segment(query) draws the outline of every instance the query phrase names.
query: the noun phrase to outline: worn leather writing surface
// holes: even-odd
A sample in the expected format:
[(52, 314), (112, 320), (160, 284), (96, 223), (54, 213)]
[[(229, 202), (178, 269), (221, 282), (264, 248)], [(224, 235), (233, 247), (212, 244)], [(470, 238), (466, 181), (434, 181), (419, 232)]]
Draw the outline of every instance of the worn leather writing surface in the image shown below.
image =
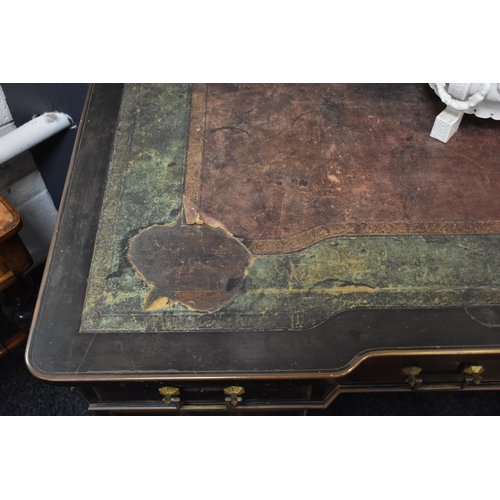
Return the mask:
[(251, 240), (287, 240), (314, 228), (324, 228), (331, 235), (346, 233), (441, 233), (476, 232), (471, 223), (496, 221), (500, 212), (500, 173), (498, 156), (492, 144), (497, 144), (498, 128), (494, 122), (482, 127), (467, 127), (458, 139), (444, 145), (429, 137), (429, 124), (440, 101), (430, 96), (426, 86), (362, 85), (297, 85), (208, 85), (205, 90), (202, 176), (199, 186), (199, 208), (207, 215), (222, 220), (232, 233)]
[(82, 332), (232, 331), (298, 331), (315, 327), (340, 312), (353, 309), (428, 308), (486, 306), (499, 304), (500, 256), (498, 124), (470, 117), (447, 145), (428, 137), (433, 122), (442, 105), (425, 85), (129, 85), (125, 86), (80, 327)]

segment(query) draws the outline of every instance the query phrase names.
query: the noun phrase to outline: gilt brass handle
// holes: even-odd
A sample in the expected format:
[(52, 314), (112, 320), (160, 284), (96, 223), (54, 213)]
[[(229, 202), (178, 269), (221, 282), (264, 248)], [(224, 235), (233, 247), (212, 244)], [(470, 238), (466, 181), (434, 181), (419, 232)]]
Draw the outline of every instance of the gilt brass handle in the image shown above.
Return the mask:
[[(471, 382), (479, 386), (482, 377), (479, 375), (485, 371), (483, 366), (479, 365), (468, 365), (462, 370), (465, 376), (460, 384), (444, 384), (426, 385), (420, 390), (429, 389), (427, 390), (438, 389), (442, 390), (449, 389), (458, 389), (456, 388), (464, 389)], [(400, 374), (407, 377), (405, 381), (410, 387), (413, 392), (421, 386), (423, 379), (417, 377), (421, 372), (421, 368), (414, 366), (410, 366), (402, 369)]]
[(163, 401), (164, 401), (166, 406), (170, 406), (173, 402), (174, 403), (178, 406), (180, 406), (180, 398), (174, 396), (179, 396), (180, 392), (179, 388), (167, 386), (166, 387), (162, 387), (158, 389), (159, 393), (164, 396)]
[(479, 385), (482, 377), (479, 375), (485, 371), (483, 366), (479, 365), (470, 365), (465, 367), (463, 371), (464, 375), (465, 374), (470, 376), (468, 378), (467, 375), (461, 385), (462, 388), (466, 387), (472, 381), (475, 385)]
[(405, 381), (410, 387), (412, 391), (417, 390), (422, 382), (422, 378), (417, 378), (421, 371), (421, 368), (412, 366), (402, 369), (401, 374), (407, 376), (407, 379)]
[(232, 386), (224, 388), (224, 393), (227, 397), (225, 399), (227, 407), (237, 407), (238, 403), (242, 401), (241, 395), (245, 393), (244, 388), (237, 386)]

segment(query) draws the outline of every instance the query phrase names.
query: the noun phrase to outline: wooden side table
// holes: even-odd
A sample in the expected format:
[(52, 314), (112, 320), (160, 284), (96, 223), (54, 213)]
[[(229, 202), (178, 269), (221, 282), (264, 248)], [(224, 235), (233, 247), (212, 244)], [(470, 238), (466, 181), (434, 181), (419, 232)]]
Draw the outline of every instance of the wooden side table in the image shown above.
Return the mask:
[[(0, 195), (0, 286), (1, 298), (4, 310), (12, 320), (16, 315), (16, 311), (33, 297), (33, 285), (23, 277), (33, 264), (32, 258), (18, 234), (22, 227), (22, 222), (20, 216), (4, 198)], [(10, 351), (25, 341), (27, 337), (27, 329), (29, 325), (29, 319), (25, 315), (22, 319), (18, 317), (16, 323), (24, 329), (0, 344), (0, 357), (4, 356)]]

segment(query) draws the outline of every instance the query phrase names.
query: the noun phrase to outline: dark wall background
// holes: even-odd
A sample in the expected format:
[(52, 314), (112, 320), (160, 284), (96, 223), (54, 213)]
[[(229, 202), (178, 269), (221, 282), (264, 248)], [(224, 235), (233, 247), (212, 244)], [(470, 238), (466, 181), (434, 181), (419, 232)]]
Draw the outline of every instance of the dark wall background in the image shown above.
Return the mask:
[[(67, 84), (61, 83), (47, 84), (0, 83), (4, 93), (15, 123), (18, 127), (31, 120), (33, 116), (52, 111), (57, 111), (69, 114), (78, 126), (88, 88), (86, 83), (75, 83)], [(63, 131), (31, 149), (32, 155), (56, 207), (59, 207), (66, 176), (78, 128)]]

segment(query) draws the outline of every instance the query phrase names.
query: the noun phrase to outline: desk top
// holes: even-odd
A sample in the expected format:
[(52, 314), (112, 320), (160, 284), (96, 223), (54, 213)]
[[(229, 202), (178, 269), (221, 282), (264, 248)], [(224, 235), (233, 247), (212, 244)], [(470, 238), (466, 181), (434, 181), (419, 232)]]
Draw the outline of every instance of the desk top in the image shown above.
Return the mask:
[(468, 116), (450, 143), (443, 144), (428, 136), (442, 105), (427, 85), (226, 85), (120, 85), (92, 86), (76, 146), (61, 216), (28, 346), (27, 363), (36, 375), (51, 380), (130, 379), (242, 375), (314, 376), (346, 370), (366, 354), (379, 349), (489, 347), (498, 345), (500, 262), (500, 179), (498, 123)]

